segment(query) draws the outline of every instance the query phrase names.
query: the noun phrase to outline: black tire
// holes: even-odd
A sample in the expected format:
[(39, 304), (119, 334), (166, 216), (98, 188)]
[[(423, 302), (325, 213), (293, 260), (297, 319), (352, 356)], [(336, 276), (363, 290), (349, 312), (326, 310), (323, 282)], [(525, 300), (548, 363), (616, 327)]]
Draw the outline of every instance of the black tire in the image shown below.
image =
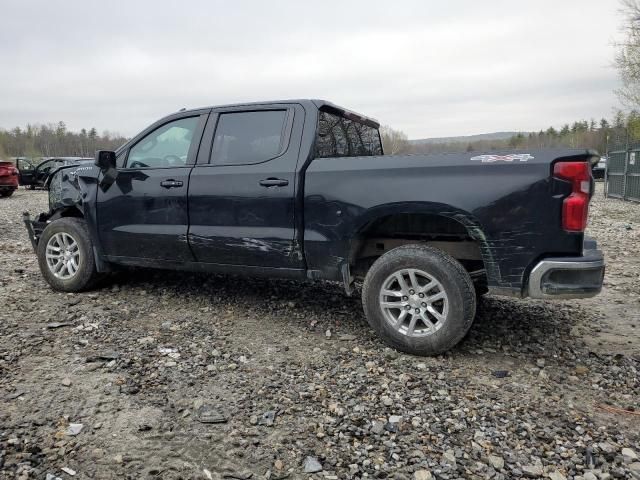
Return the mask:
[[(476, 295), (472, 280), (462, 265), (449, 255), (437, 249), (420, 245), (408, 245), (396, 248), (386, 253), (376, 260), (365, 277), (362, 296), (364, 310), (369, 324), (389, 346), (404, 352), (421, 356), (438, 355), (452, 348), (466, 335), (474, 319), (476, 310)], [(415, 337), (406, 335), (393, 328), (385, 316), (379, 301), (381, 290), (385, 281), (393, 274), (404, 269), (418, 269), (430, 275), (440, 283), (448, 298), (448, 312), (440, 328), (428, 335)]]
[(489, 290), (486, 284), (474, 284), (475, 294), (476, 292), (476, 298), (478, 298), (485, 295), (489, 293)]
[[(40, 270), (44, 278), (54, 290), (68, 292), (78, 292), (87, 290), (93, 287), (102, 277), (96, 270), (95, 259), (93, 253), (93, 246), (84, 219), (67, 217), (53, 221), (45, 228), (38, 243), (37, 253)], [(47, 264), (46, 253), (46, 248), (49, 241), (57, 233), (65, 233), (69, 235), (77, 242), (80, 255), (77, 271), (70, 279), (63, 279), (56, 277)]]
[(14, 192), (14, 190), (12, 189), (5, 189), (0, 191), (0, 196), (5, 197), (10, 197)]

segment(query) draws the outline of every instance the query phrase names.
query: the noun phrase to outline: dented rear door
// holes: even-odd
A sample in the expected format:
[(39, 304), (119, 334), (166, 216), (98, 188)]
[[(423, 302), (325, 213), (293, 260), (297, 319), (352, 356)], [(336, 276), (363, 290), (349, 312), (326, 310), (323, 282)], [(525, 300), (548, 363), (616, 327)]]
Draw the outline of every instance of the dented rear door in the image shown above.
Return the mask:
[(304, 111), (298, 104), (271, 104), (258, 106), (215, 109), (206, 131), (197, 164), (191, 172), (188, 197), (190, 224), (188, 238), (192, 250), (198, 262), (240, 266), (297, 269), (303, 266), (302, 254), (296, 246), (295, 223), (295, 172), (300, 148)]

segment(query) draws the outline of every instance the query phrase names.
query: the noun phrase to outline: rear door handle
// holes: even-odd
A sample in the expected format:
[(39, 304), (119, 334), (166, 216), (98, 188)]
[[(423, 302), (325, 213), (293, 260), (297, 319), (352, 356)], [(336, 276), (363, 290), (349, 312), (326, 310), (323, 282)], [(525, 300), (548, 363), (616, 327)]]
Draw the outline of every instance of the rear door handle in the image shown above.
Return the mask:
[(177, 181), (173, 179), (166, 179), (168, 180), (161, 181), (160, 184), (163, 187), (168, 189), (171, 188), (181, 187), (183, 186), (183, 182), (178, 180), (179, 181)]
[(259, 182), (260, 185), (266, 187), (281, 187), (289, 185), (289, 181), (285, 179), (273, 178), (266, 178), (268, 179), (264, 179)]

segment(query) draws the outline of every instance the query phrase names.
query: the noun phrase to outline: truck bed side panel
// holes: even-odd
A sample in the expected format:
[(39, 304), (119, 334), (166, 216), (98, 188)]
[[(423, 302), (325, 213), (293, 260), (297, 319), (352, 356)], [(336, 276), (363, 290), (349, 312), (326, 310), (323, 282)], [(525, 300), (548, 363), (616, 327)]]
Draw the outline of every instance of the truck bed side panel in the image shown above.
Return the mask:
[(535, 157), (526, 161), (484, 163), (471, 160), (472, 154), (461, 154), (328, 158), (314, 160), (307, 170), (305, 184), (305, 249), (308, 268), (320, 271), (323, 278), (341, 279), (340, 267), (348, 260), (351, 240), (372, 221), (388, 215), (400, 213), (424, 213), (442, 215), (464, 224), (471, 237), (479, 243), (490, 286), (521, 290), (524, 273), (534, 260), (544, 254), (578, 255), (582, 249), (583, 234), (567, 234), (562, 230), (560, 216), (563, 193), (549, 176), (553, 159), (577, 153), (573, 151), (545, 150), (530, 153)]

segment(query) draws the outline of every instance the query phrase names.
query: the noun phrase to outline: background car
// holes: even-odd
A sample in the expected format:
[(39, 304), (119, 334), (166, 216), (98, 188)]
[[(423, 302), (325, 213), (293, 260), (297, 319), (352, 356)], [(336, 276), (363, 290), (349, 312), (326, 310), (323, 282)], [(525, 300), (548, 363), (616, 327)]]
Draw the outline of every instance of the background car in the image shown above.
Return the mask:
[(593, 165), (592, 172), (594, 179), (604, 179), (607, 163), (607, 157), (602, 156), (604, 157), (601, 157), (597, 164)]
[(47, 159), (36, 165), (31, 161), (24, 158), (20, 158), (16, 160), (19, 173), (19, 183), (31, 189), (43, 187), (48, 175), (54, 171), (59, 167), (76, 163), (83, 163), (92, 162), (94, 158), (72, 157), (56, 157)]
[(18, 171), (12, 162), (6, 161), (0, 161), (0, 196), (4, 197), (8, 197), (12, 195), (14, 191), (18, 188)]

